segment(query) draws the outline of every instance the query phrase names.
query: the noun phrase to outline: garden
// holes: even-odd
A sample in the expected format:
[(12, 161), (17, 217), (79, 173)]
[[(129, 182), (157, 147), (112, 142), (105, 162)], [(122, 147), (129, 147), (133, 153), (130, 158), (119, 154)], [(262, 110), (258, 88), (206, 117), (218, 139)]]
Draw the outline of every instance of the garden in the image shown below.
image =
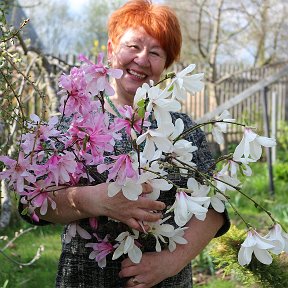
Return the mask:
[[(62, 87), (65, 91), (65, 82), (71, 75), (67, 76), (63, 76), (63, 71), (67, 71), (71, 69), (72, 65), (56, 57), (29, 48), (28, 42), (23, 40), (21, 32), (28, 24), (29, 20), (24, 20), (17, 29), (11, 28), (7, 22), (5, 11), (6, 0), (5, 4), (1, 9), (1, 35), (0, 58), (1, 62), (0, 85), (0, 102), (1, 106), (0, 117), (0, 129), (1, 135), (0, 146), (1, 150), (0, 173), (1, 180), (9, 178), (12, 186), (8, 187), (8, 181), (1, 181), (1, 189), (0, 195), (1, 199), (0, 244), (0, 288), (13, 287), (24, 287), (30, 288), (42, 286), (44, 288), (54, 286), (58, 262), (61, 251), (61, 237), (63, 226), (59, 225), (33, 226), (23, 221), (18, 212), (19, 195), (10, 189), (14, 185), (15, 191), (20, 187), (20, 193), (23, 197), (29, 187), (28, 183), (32, 183), (24, 172), (23, 174), (26, 182), (25, 190), (13, 175), (6, 178), (5, 174), (12, 166), (4, 155), (16, 158), (20, 162), (17, 156), (22, 148), (21, 145), (27, 140), (26, 145), (29, 141), (34, 143), (33, 147), (26, 157), (32, 160), (33, 156), (39, 152), (35, 150), (35, 144), (39, 135), (33, 140), (33, 133), (31, 131), (42, 125), (42, 120), (36, 120), (39, 118), (33, 115), (30, 121), (28, 115), (35, 113), (41, 114), (41, 118), (47, 120), (52, 115), (59, 113), (58, 109), (60, 105), (59, 94), (56, 87), (62, 74)], [(237, 181), (235, 185), (231, 182), (225, 180), (226, 173), (222, 179), (215, 177), (215, 182), (209, 182), (207, 175), (202, 174), (202, 178), (213, 186), (213, 197), (220, 193), (223, 197), (218, 199), (218, 204), (220, 199), (225, 202), (231, 219), (231, 228), (228, 233), (218, 238), (213, 239), (209, 245), (192, 262), (192, 266), (194, 287), (214, 287), (218, 288), (241, 287), (250, 287), (256, 288), (267, 287), (278, 288), (288, 287), (288, 263), (287, 248), (288, 210), (288, 158), (287, 154), (288, 148), (288, 133), (287, 112), (284, 105), (268, 100), (274, 105), (263, 104), (263, 114), (267, 119), (261, 119), (260, 123), (254, 124), (259, 127), (265, 127), (259, 129), (262, 134), (269, 134), (269, 114), (275, 114), (274, 118), (271, 116), (273, 135), (277, 140), (277, 144), (273, 160), (271, 161), (271, 152), (270, 148), (263, 149), (262, 158), (255, 164), (252, 158), (253, 150), (251, 147), (251, 157), (245, 160), (252, 160), (249, 164), (253, 171), (252, 176), (247, 177), (243, 174), (248, 174), (247, 162), (244, 161), (241, 154), (237, 159), (232, 157), (238, 153), (233, 152), (237, 144), (233, 143), (233, 139), (225, 136), (226, 145), (223, 150), (223, 145), (218, 145), (213, 151), (225, 150), (230, 156), (224, 157), (227, 162), (232, 161), (241, 167), (242, 174)], [(241, 105), (241, 109), (234, 106), (229, 107), (243, 116), (243, 122), (246, 122), (248, 116), (254, 116), (260, 112), (256, 109), (259, 97), (267, 100), (267, 97), (275, 98), (275, 87), (281, 87), (281, 101), (287, 100), (283, 89), (287, 86), (284, 81), (287, 77), (283, 74), (286, 70), (285, 66), (277, 75), (273, 81), (273, 75), (265, 76), (263, 81), (258, 78), (262, 72), (256, 76), (251, 73), (241, 72), (234, 75), (225, 83), (214, 81), (212, 89), (209, 88), (209, 93), (216, 92), (220, 95), (218, 100), (223, 97), (221, 95), (229, 92), (232, 99), (238, 92), (242, 98), (245, 93), (232, 91), (231, 87), (240, 87), (239, 83), (234, 81), (236, 78), (240, 81), (245, 80), (251, 80), (254, 76), (256, 83), (252, 83), (254, 87), (258, 85), (257, 98), (241, 99), (252, 104), (248, 101), (254, 101), (253, 105), (248, 106), (250, 110), (245, 110), (244, 105)], [(262, 235), (267, 234), (267, 227), (272, 228), (276, 223), (280, 223), (283, 230), (282, 235), (279, 239), (269, 239), (269, 244), (279, 242), (274, 248), (278, 245), (281, 249), (274, 255), (268, 257), (273, 257), (273, 262), (269, 265), (262, 264), (268, 260), (266, 259), (258, 261), (259, 257), (253, 255), (252, 260), (241, 264), (238, 257), (239, 250), (244, 241), (247, 236), (247, 227), (257, 227), (257, 232)], [(229, 113), (229, 117), (223, 118), (211, 117), (211, 123), (213, 128), (212, 133), (220, 133), (221, 137), (225, 129), (221, 125), (227, 125), (228, 122), (233, 122)], [(137, 103), (138, 107), (138, 116), (142, 118), (141, 134), (144, 121), (144, 116), (148, 108), (148, 90), (153, 87), (146, 88), (148, 89), (145, 97)], [(176, 87), (178, 79), (182, 80), (179, 75), (185, 70), (179, 73), (168, 73), (174, 86), (170, 83), (167, 92), (171, 92)], [(56, 140), (59, 134), (55, 133), (49, 140), (42, 141), (38, 146), (48, 150), (47, 158), (50, 152), (48, 142)], [(50, 180), (49, 172), (36, 175), (37, 168), (34, 176), (40, 184), (43, 177)], [(84, 136), (80, 145), (73, 150), (73, 154), (77, 154), (76, 150), (81, 146), (86, 151), (88, 138)], [(24, 214), (31, 213), (32, 217), (36, 215), (33, 211), (37, 208), (32, 206), (27, 207), (20, 213)], [(229, 192), (229, 196), (225, 194), (226, 188), (222, 191), (219, 187), (223, 184), (236, 188)], [(36, 196), (33, 194), (30, 199), (28, 193), (24, 204), (31, 204)], [(62, 179), (57, 178), (54, 183), (52, 179), (50, 184), (58, 184), (58, 180), (66, 185), (73, 183), (72, 179), (68, 184)], [(277, 117), (276, 108), (268, 111), (268, 106), (278, 107), (281, 111), (281, 117)], [(178, 141), (186, 133), (182, 131), (179, 135), (174, 137), (173, 144)], [(87, 58), (81, 56), (83, 61), (87, 64), (86, 68), (94, 65)], [(184, 224), (178, 226), (182, 233), (183, 226), (189, 221), (189, 213), (186, 214)], [(183, 160), (179, 160), (179, 167), (189, 170)], [(104, 70), (108, 71), (109, 67), (104, 67), (100, 55), (97, 65), (102, 65)], [(203, 202), (198, 216), (201, 218), (201, 211), (206, 210), (208, 206), (204, 208), (205, 203)], [(205, 131), (209, 140), (211, 139), (211, 129)], [(47, 207), (45, 208), (42, 200), (41, 205), (37, 207), (44, 211)], [(137, 142), (130, 137), (134, 141), (135, 146), (140, 147), (141, 141)], [(163, 181), (161, 173), (157, 171), (153, 174), (159, 176)], [(185, 71), (190, 68), (189, 73), (195, 68), (189, 65)], [(39, 153), (41, 161), (37, 161), (37, 166), (43, 159), (40, 152)], [(196, 99), (201, 99), (201, 93), (198, 93)], [(58, 149), (57, 145), (53, 146), (54, 152)], [(103, 100), (104, 91), (102, 94), (98, 91)], [(28, 173), (32, 172), (32, 169), (27, 168)], [(220, 208), (224, 208), (224, 204), (221, 202)], [(67, 150), (62, 156), (71, 152)], [(280, 82), (280, 86), (272, 85)], [(41, 197), (42, 191), (36, 195)], [(170, 238), (166, 238), (170, 246)], [(64, 111), (67, 100), (70, 96), (68, 96), (64, 106)], [(276, 73), (272, 68), (271, 73)], [(63, 152), (60, 148), (59, 155)], [(75, 143), (71, 142), (71, 148)], [(237, 184), (243, 183), (241, 187)], [(166, 244), (164, 239), (162, 245)], [(237, 77), (241, 74), (240, 80)], [(215, 132), (215, 125), (218, 130)], [(19, 138), (22, 138), (19, 145)], [(266, 147), (274, 146), (269, 144)], [(146, 150), (147, 158), (149, 153)], [(254, 159), (259, 160), (260, 156)], [(253, 114), (251, 109), (255, 109)], [(263, 148), (259, 148), (258, 153)], [(172, 150), (167, 151), (167, 155)], [(50, 194), (43, 190), (45, 194)], [(248, 88), (243, 86), (241, 89)], [(210, 112), (206, 111), (208, 116)], [(138, 161), (140, 164), (140, 155)], [(264, 236), (268, 239), (270, 236)], [(270, 189), (272, 184), (273, 190)], [(243, 222), (244, 219), (248, 220)]]

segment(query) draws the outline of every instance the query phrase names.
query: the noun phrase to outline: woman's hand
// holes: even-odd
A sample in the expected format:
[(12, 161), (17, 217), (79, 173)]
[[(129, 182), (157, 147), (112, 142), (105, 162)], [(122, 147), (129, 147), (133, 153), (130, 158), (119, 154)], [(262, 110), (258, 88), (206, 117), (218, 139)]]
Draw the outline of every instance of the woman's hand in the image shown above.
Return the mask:
[(173, 254), (166, 250), (162, 250), (161, 252), (148, 252), (143, 254), (140, 264), (135, 264), (128, 258), (122, 261), (121, 266), (121, 270), (119, 273), (119, 277), (126, 277), (130, 279), (126, 283), (126, 287), (147, 288), (152, 287), (169, 277), (176, 275), (184, 267), (177, 267), (175, 260), (173, 258)]
[[(141, 224), (142, 221), (153, 222), (157, 221), (162, 218), (162, 213), (158, 212), (165, 208), (165, 204), (159, 201), (155, 201), (144, 197), (140, 197), (135, 201), (128, 200), (121, 192), (110, 198), (107, 193), (108, 183), (103, 183), (98, 185), (86, 187), (82, 195), (78, 192), (78, 209), (86, 213), (88, 217), (106, 216), (126, 224), (132, 228), (143, 231)], [(148, 193), (152, 192), (151, 186), (145, 184), (143, 187), (143, 193)]]
[(126, 287), (147, 288), (152, 287), (159, 283), (165, 279), (174, 275), (178, 273), (177, 267), (175, 265), (175, 260), (173, 260), (172, 253), (166, 250), (159, 252), (148, 252), (143, 254), (141, 261), (138, 265), (134, 263), (128, 258), (122, 261), (121, 266), (121, 270), (119, 273), (119, 277), (129, 278), (126, 283)]
[[(55, 191), (55, 192), (49, 196), (57, 203), (55, 211), (49, 205), (48, 212), (44, 215), (38, 214), (40, 218), (53, 223), (67, 224), (81, 219), (102, 216), (106, 216), (124, 223), (131, 227), (140, 231), (143, 231), (141, 222), (144, 221), (151, 222), (158, 221), (162, 216), (161, 210), (165, 209), (165, 204), (159, 201), (155, 201), (141, 196), (137, 201), (129, 201), (121, 192), (110, 198), (107, 193), (108, 183), (104, 183), (92, 186), (68, 187), (70, 188)], [(149, 185), (145, 184), (143, 187), (143, 193), (150, 193), (152, 190)]]
[(152, 287), (167, 278), (175, 275), (179, 272), (206, 247), (210, 240), (214, 237), (216, 233), (223, 224), (224, 220), (223, 214), (221, 214), (212, 209), (209, 209), (204, 221), (199, 220), (194, 217), (185, 225), (189, 228), (185, 231), (184, 238), (189, 242), (184, 245), (177, 245), (176, 249), (172, 252), (168, 250), (163, 250), (160, 252), (154, 252), (144, 253), (139, 264), (135, 264), (128, 258), (122, 261), (120, 274), (118, 276), (130, 278), (126, 283), (126, 287), (147, 288)]

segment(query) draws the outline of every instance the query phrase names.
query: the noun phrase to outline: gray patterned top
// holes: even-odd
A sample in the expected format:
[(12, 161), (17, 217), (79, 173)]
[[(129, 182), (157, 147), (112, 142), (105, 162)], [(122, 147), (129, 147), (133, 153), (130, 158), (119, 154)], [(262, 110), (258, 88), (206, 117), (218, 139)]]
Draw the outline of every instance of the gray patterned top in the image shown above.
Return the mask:
[[(111, 261), (111, 255), (107, 255), (107, 265), (104, 269), (99, 268), (95, 260), (89, 259), (89, 255), (92, 250), (84, 246), (87, 243), (96, 241), (86, 240), (78, 236), (74, 237), (69, 244), (64, 242), (67, 229), (67, 225), (62, 236), (62, 251), (59, 263), (56, 283), (56, 287), (67, 288), (97, 288), (118, 288), (123, 287), (123, 282), (126, 279), (120, 279), (118, 275), (123, 258)], [(204, 132), (198, 129), (185, 138), (199, 149), (193, 153), (193, 161), (197, 166), (200, 171), (204, 171), (213, 165), (213, 159), (206, 141)], [(165, 280), (154, 287), (170, 288), (174, 287), (185, 288), (192, 288), (192, 274), (191, 265), (189, 264), (178, 274)], [(106, 217), (100, 217), (101, 228), (96, 231), (100, 238), (104, 238), (106, 234), (117, 235), (122, 232), (123, 226), (119, 223), (106, 225)], [(175, 190), (163, 191), (160, 196), (159, 200), (165, 202), (166, 206), (173, 205), (175, 198)], [(186, 129), (196, 124), (185, 114), (181, 113), (171, 113), (172, 118), (174, 123), (178, 117), (183, 120)], [(226, 222), (216, 234), (215, 237), (222, 235), (229, 229), (230, 224), (226, 211), (225, 213)], [(123, 142), (127, 141), (127, 137), (126, 133), (122, 133), (122, 140), (116, 143), (116, 148), (125, 154)], [(187, 179), (174, 177), (177, 174), (169, 173), (169, 177), (179, 185), (185, 186)], [(155, 251), (155, 241), (152, 239), (145, 242), (144, 251)], [(89, 224), (88, 219), (80, 220), (80, 225), (90, 233), (94, 232)], [(170, 224), (175, 224), (172, 217)], [(157, 124), (153, 123), (154, 127)]]

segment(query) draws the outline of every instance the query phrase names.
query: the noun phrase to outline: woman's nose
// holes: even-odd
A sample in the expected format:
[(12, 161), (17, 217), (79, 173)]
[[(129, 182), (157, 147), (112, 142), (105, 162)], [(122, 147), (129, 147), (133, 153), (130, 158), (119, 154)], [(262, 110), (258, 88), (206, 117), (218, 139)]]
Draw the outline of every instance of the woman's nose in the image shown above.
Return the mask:
[(149, 54), (147, 50), (143, 49), (144, 50), (139, 51), (134, 59), (134, 62), (140, 66), (145, 67), (151, 66), (150, 65), (149, 58)]

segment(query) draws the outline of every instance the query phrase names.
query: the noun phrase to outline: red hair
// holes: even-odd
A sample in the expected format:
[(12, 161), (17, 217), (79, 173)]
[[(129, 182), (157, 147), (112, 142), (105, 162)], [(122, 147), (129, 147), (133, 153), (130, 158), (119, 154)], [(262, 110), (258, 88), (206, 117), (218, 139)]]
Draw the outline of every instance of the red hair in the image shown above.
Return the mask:
[(181, 49), (182, 39), (181, 31), (178, 19), (172, 9), (165, 5), (153, 4), (148, 0), (131, 0), (111, 14), (108, 24), (108, 37), (117, 45), (121, 37), (128, 28), (136, 28), (143, 27), (148, 34), (159, 41), (161, 46), (165, 51), (167, 55), (165, 66), (165, 68), (169, 67), (173, 62), (179, 58)]

